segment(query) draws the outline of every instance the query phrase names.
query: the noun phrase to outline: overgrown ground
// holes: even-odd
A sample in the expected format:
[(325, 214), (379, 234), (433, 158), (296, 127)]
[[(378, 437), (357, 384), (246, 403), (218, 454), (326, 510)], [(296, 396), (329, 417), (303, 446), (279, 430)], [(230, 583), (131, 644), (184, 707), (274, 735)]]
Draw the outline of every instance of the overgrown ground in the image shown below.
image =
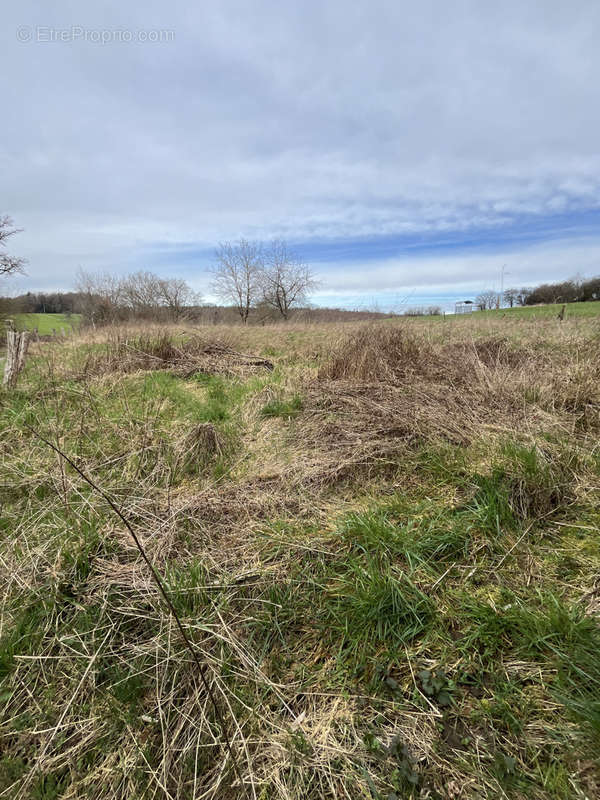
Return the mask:
[[(17, 392), (1, 398), (2, 460), (0, 655), (0, 798), (394, 798), (595, 798), (600, 796), (600, 509), (600, 325), (596, 318), (541, 319), (481, 316), (474, 318), (303, 328), (109, 330), (63, 342), (35, 344)], [(35, 434), (54, 443), (116, 500), (163, 577), (206, 672), (226, 726), (221, 726), (198, 672), (123, 524), (104, 501)]]

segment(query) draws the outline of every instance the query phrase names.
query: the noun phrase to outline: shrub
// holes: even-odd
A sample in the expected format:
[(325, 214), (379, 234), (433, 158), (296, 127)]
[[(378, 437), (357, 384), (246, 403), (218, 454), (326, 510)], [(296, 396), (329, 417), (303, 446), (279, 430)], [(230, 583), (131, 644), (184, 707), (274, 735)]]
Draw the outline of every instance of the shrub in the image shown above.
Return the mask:
[(359, 329), (346, 340), (334, 355), (331, 361), (320, 370), (319, 377), (323, 379), (340, 380), (357, 380), (366, 382), (377, 381), (397, 383), (411, 375), (423, 372), (427, 363), (433, 356), (433, 351), (427, 343), (417, 338), (404, 327), (365, 326)]

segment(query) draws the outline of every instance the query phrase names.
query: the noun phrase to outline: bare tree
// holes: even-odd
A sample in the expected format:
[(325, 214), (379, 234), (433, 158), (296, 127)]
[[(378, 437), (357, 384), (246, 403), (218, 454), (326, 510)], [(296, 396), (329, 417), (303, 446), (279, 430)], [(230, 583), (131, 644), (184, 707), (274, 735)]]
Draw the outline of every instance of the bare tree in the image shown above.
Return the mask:
[(84, 316), (88, 321), (101, 323), (131, 317), (158, 319), (167, 317), (173, 320), (179, 319), (188, 313), (191, 307), (201, 302), (201, 298), (184, 280), (176, 278), (164, 279), (148, 271), (139, 271), (121, 278), (105, 273), (89, 273), (80, 269), (77, 275), (76, 283)]
[(270, 306), (278, 311), (283, 319), (288, 320), (291, 309), (306, 302), (308, 295), (312, 289), (317, 287), (318, 283), (309, 267), (298, 259), (288, 248), (286, 243), (281, 240), (275, 240), (270, 245), (266, 254), (264, 268), (262, 274), (262, 285), (263, 301)]
[(105, 272), (94, 273), (85, 271), (81, 268), (77, 271), (75, 286), (80, 295), (82, 312), (85, 319), (93, 324), (108, 322), (117, 319), (122, 302), (121, 283), (117, 277)]
[(524, 306), (528, 304), (528, 300), (532, 292), (531, 288), (524, 287), (519, 290), (517, 296), (517, 304), (520, 306)]
[(136, 317), (157, 318), (167, 316), (173, 320), (179, 319), (189, 311), (189, 307), (200, 302), (201, 298), (182, 278), (161, 278), (155, 274), (148, 271), (139, 271), (122, 278), (120, 285), (120, 292), (122, 301)]
[[(25, 259), (16, 257), (0, 251), (0, 275), (4, 275), (24, 272)], [(22, 231), (22, 229), (14, 228), (13, 220), (9, 215), (0, 217), (0, 247), (5, 249), (7, 240), (12, 236)]]
[(509, 288), (504, 291), (503, 295), (503, 299), (506, 304), (511, 308), (516, 304), (519, 296), (519, 290), (513, 288)]
[(262, 246), (258, 243), (249, 242), (243, 238), (236, 243), (221, 243), (216, 253), (216, 263), (212, 271), (213, 276), (212, 287), (216, 295), (225, 302), (231, 303), (235, 308), (243, 323), (246, 324), (251, 309), (259, 299), (262, 283), (263, 263)]
[[(425, 307), (421, 306), (419, 307), (412, 307), (408, 308), (403, 312), (403, 316), (412, 317), (435, 316), (441, 316), (443, 312), (442, 308), (439, 306), (431, 306)], [(377, 314), (382, 312), (373, 312)]]
[(122, 302), (131, 310), (135, 316), (144, 317), (157, 317), (162, 302), (161, 295), (161, 281), (159, 277), (147, 271), (138, 271), (123, 278), (120, 283), (121, 295)]
[(194, 291), (183, 279), (175, 278), (161, 279), (158, 285), (160, 298), (163, 305), (167, 311), (170, 318), (175, 321), (180, 319), (189, 313), (191, 307), (199, 305), (202, 301), (200, 293)]
[(498, 300), (498, 293), (493, 290), (486, 290), (477, 296), (476, 301), (477, 306), (479, 310), (493, 309), (496, 308)]

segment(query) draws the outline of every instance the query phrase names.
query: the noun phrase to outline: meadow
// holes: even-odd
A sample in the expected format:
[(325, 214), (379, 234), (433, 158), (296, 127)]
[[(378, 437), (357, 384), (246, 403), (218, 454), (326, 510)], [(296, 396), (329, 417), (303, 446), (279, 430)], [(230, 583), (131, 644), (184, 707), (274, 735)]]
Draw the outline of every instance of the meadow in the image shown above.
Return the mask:
[(21, 314), (11, 315), (18, 330), (37, 330), (38, 334), (43, 336), (54, 335), (61, 335), (63, 330), (67, 334), (77, 330), (79, 326), (81, 318), (81, 314), (38, 313), (23, 313)]
[[(255, 800), (338, 798), (579, 798), (600, 797), (600, 318), (568, 311), (564, 322), (536, 309), (429, 320), (251, 327), (114, 327), (33, 344), (17, 390), (0, 395), (2, 455), (0, 553), (0, 797), (41, 799), (248, 798)], [(132, 531), (159, 575), (193, 649), (193, 656), (132, 537)]]
[[(483, 312), (478, 311), (474, 313), (478, 316), (497, 316), (515, 319), (514, 318), (532, 321), (540, 319), (547, 319), (556, 318), (563, 308), (563, 304), (548, 304), (529, 306), (515, 306), (511, 308), (505, 308), (488, 310)], [(590, 301), (586, 302), (573, 302), (565, 305), (565, 318), (582, 317), (596, 317), (600, 314), (597, 301)]]

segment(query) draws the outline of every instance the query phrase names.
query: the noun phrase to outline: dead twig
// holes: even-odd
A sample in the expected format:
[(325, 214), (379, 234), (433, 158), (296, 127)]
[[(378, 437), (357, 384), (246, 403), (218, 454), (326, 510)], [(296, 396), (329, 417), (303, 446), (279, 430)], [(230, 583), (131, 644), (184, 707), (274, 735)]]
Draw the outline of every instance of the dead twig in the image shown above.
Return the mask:
[(168, 610), (175, 622), (186, 647), (190, 653), (198, 671), (203, 686), (211, 703), (222, 732), (224, 742), (236, 776), (245, 794), (249, 796), (247, 789), (243, 781), (237, 757), (234, 752), (228, 733), (224, 717), (214, 695), (206, 674), (206, 665), (202, 664), (195, 649), (171, 600), (161, 577), (147, 555), (143, 546), (133, 527), (121, 510), (107, 493), (92, 480), (68, 455), (24, 420), (23, 424), (39, 439), (69, 464), (89, 486), (103, 498), (125, 526), (131, 536), (157, 587)]

